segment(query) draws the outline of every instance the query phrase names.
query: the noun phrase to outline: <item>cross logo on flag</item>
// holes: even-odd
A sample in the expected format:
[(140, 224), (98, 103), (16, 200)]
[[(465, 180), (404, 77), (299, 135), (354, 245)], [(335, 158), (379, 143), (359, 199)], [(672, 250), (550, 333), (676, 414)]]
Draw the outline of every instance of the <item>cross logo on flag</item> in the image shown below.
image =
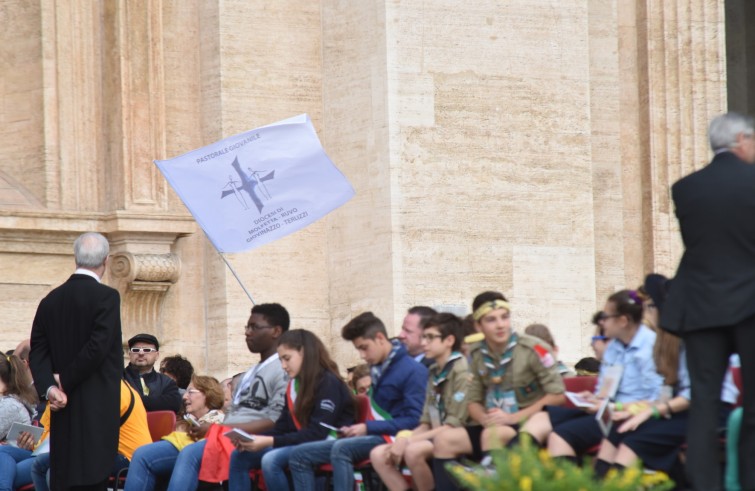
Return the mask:
[(240, 252), (261, 246), (307, 226), (348, 201), (354, 194), (353, 188), (324, 152), (308, 115), (305, 114), (233, 136), (169, 160), (154, 161), (219, 252)]

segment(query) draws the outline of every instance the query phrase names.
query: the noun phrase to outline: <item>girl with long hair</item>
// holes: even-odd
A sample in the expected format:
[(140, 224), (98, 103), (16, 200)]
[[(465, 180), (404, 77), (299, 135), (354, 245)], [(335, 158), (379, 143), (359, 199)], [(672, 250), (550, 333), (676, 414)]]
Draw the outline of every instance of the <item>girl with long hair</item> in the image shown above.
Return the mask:
[(288, 466), (289, 454), (295, 445), (336, 436), (328, 427), (337, 428), (353, 424), (355, 411), (354, 399), (350, 390), (339, 374), (337, 366), (320, 340), (312, 332), (302, 329), (288, 330), (279, 339), (277, 349), (282, 368), (290, 376), (286, 394), (286, 404), (273, 429), (262, 435), (255, 435), (251, 442), (232, 437), (236, 449), (232, 454), (230, 464), (229, 491), (249, 491), (250, 485), (249, 469), (261, 469), (268, 489), (279, 490), (289, 489), (289, 484), (285, 471)]
[(0, 355), (0, 441), (4, 441), (13, 422), (25, 424), (30, 424), (34, 414), (34, 406), (38, 400), (30, 378), (22, 360), (14, 355)]

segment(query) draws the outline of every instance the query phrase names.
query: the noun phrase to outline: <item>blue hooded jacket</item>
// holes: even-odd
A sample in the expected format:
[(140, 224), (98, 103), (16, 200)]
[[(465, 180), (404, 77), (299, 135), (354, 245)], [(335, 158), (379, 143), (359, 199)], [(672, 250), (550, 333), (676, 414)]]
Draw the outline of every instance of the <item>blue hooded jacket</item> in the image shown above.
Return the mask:
[(394, 435), (398, 432), (405, 429), (412, 429), (418, 426), (423, 408), (428, 377), (428, 371), (426, 367), (412, 358), (404, 346), (400, 346), (392, 361), (377, 381), (373, 381), (372, 390), (373, 399), (379, 407), (391, 415), (393, 419), (381, 421), (370, 421), (366, 422), (368, 435)]

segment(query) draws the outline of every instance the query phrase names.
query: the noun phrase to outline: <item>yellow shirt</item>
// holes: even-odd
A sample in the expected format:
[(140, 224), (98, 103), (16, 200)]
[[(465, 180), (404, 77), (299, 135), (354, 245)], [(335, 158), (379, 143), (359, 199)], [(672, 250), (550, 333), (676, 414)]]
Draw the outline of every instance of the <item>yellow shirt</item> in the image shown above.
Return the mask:
[(124, 381), (121, 381), (120, 410), (121, 417), (126, 412), (130, 404), (132, 394), (134, 398), (134, 406), (128, 418), (120, 428), (118, 452), (130, 461), (136, 448), (153, 442), (148, 427), (146, 411), (142, 401), (140, 395)]
[(35, 447), (35, 450), (40, 447), (49, 435), (50, 429), (50, 406), (49, 402), (45, 405), (45, 409), (39, 421), (40, 424), (44, 429)]

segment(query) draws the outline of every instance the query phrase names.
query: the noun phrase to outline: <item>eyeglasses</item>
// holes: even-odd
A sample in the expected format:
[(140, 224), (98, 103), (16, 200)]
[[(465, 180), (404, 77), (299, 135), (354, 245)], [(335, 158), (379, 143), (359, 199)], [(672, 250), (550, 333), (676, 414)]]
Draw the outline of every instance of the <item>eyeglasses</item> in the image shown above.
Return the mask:
[(591, 343), (593, 343), (597, 341), (605, 341), (609, 339), (605, 336), (601, 335), (596, 335), (591, 337)]
[(420, 337), (424, 340), (431, 342), (435, 339), (438, 338), (443, 338), (443, 336), (439, 334), (435, 334), (431, 333), (429, 334), (424, 334)]
[(202, 393), (200, 390), (191, 388), (193, 389), (187, 389), (186, 392), (187, 393), (191, 395), (193, 395)]
[(159, 350), (155, 348), (130, 348), (129, 351), (136, 354), (141, 353), (151, 353), (156, 352)]
[(273, 327), (269, 325), (251, 324), (247, 324), (245, 327), (245, 331), (257, 331), (268, 328), (272, 328)]
[(617, 318), (622, 316), (622, 314), (608, 314), (604, 312), (602, 312), (598, 317), (597, 321), (603, 321), (612, 318)]

